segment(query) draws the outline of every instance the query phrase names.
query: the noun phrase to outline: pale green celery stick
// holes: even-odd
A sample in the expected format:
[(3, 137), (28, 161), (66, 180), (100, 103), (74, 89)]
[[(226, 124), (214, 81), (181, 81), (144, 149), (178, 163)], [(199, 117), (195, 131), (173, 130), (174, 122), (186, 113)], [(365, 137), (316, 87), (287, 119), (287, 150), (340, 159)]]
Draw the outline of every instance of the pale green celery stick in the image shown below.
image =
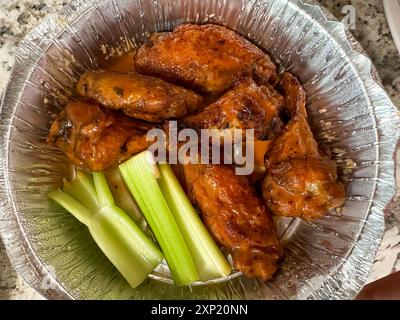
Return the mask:
[(78, 170), (76, 173), (76, 177), (73, 181), (69, 181), (66, 179), (63, 180), (63, 191), (70, 195), (72, 197), (86, 206), (89, 210), (93, 211), (97, 211), (100, 205), (98, 202), (97, 195), (94, 186), (92, 177), (82, 171)]
[(48, 194), (49, 198), (50, 198), (56, 202), (72, 214), (76, 218), (82, 223), (86, 225), (92, 216), (92, 212), (79, 202), (77, 201), (68, 194), (60, 190), (53, 190)]
[(164, 196), (179, 228), (190, 251), (198, 272), (202, 281), (206, 281), (220, 277), (227, 277), (230, 273), (232, 268), (208, 232), (179, 183), (169, 164), (158, 164), (160, 174), (159, 185)]
[(103, 252), (124, 277), (133, 288), (142, 283), (152, 271), (163, 259), (163, 255), (132, 221), (127, 215), (116, 207), (104, 207), (94, 215), (87, 225), (92, 236)]
[[(78, 172), (77, 179), (71, 182), (66, 181), (65, 188), (68, 193), (58, 190), (49, 193), (49, 197), (61, 205), (87, 226), (92, 236), (103, 252), (120, 272), (132, 287), (136, 287), (146, 279), (148, 275), (163, 259), (163, 255), (151, 240), (145, 236), (138, 226), (134, 223), (126, 213), (115, 205), (107, 183), (103, 174), (99, 173), (94, 173), (94, 186), (90, 177), (82, 172)], [(72, 198), (74, 194), (77, 199)], [(91, 207), (90, 210), (86, 205)]]
[(118, 168), (116, 168), (105, 173), (106, 178), (116, 204), (128, 214), (133, 220), (139, 224), (145, 219), (139, 208), (137, 204), (131, 195), (128, 189), (125, 184)]
[(161, 248), (164, 253), (175, 282), (178, 285), (187, 285), (200, 279), (197, 272), (193, 261), (182, 235), (164, 198), (157, 181), (158, 171), (151, 152), (144, 151), (119, 166), (122, 175), (125, 182), (147, 220)]
[(93, 172), (92, 174), (95, 188), (97, 196), (99, 202), (102, 207), (110, 207), (114, 206), (114, 201), (113, 197), (106, 180), (104, 174), (100, 172)]
[(143, 231), (149, 238), (155, 241), (156, 240), (148, 224), (140, 210), (137, 204), (133, 198), (129, 190), (125, 184), (121, 175), (119, 168), (115, 168), (104, 173), (111, 190), (116, 205), (129, 215), (133, 220)]

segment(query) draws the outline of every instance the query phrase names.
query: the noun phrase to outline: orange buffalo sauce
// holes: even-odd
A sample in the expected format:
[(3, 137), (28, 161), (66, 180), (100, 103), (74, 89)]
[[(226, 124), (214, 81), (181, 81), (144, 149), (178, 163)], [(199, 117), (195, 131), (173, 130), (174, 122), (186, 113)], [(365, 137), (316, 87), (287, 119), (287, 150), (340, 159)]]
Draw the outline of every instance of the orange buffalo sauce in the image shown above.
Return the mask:
[(113, 56), (103, 60), (102, 58), (100, 62), (99, 62), (101, 70), (102, 69), (106, 69), (104, 70), (122, 73), (127, 73), (134, 72), (135, 70), (134, 63), (134, 59), (136, 51), (131, 51), (133, 52), (126, 52), (119, 56)]
[(271, 147), (273, 141), (271, 140), (267, 140), (265, 141), (257, 141), (253, 142), (254, 144), (254, 157), (255, 167), (265, 167), (265, 156)]
[[(254, 171), (248, 176), (249, 180), (253, 183), (255, 183), (264, 177), (266, 173), (265, 160), (265, 156), (268, 152), (272, 146), (273, 140), (266, 140), (268, 141), (263, 141), (247, 142), (249, 143), (253, 143), (254, 151)], [(243, 151), (245, 154), (245, 143), (243, 143)]]

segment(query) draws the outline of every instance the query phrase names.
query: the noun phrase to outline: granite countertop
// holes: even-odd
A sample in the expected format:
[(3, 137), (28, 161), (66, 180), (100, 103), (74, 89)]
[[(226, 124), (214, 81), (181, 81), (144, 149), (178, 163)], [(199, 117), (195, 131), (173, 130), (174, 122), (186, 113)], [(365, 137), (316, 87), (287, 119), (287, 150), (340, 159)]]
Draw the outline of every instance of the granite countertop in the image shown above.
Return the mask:
[[(351, 31), (373, 61), (382, 80), (384, 86), (396, 106), (400, 109), (400, 56), (395, 47), (385, 18), (382, 0), (339, 0), (327, 1), (309, 0), (305, 2), (318, 3), (326, 8), (341, 21), (346, 16), (342, 12), (342, 8), (346, 5), (354, 5), (356, 16), (356, 22), (355, 29)], [(0, 93), (5, 87), (13, 65), (15, 50), (19, 42), (28, 31), (40, 22), (42, 18), (48, 14), (56, 12), (68, 4), (71, 0), (1, 0), (0, 5)], [(386, 232), (379, 251), (370, 277), (370, 281), (374, 280), (400, 269), (400, 192), (398, 192), (394, 200), (389, 206), (387, 214)], [(26, 285), (13, 269), (8, 260), (3, 244), (0, 239), (0, 299), (41, 299), (37, 293)], [(397, 161), (397, 185), (400, 186), (400, 161)], [(396, 159), (400, 159), (400, 155)]]

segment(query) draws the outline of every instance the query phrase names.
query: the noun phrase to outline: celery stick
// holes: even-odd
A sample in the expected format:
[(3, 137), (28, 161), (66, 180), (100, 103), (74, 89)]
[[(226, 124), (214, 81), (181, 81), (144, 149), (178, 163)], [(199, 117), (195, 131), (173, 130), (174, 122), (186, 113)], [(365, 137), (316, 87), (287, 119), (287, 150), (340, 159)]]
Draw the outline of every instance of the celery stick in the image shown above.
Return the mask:
[(119, 168), (117, 168), (104, 173), (106, 178), (116, 204), (128, 214), (138, 225), (142, 224), (145, 220), (143, 215), (140, 210), (137, 204), (131, 195), (130, 192), (126, 186), (120, 173)]
[(138, 226), (144, 233), (145, 235), (155, 242), (157, 241), (147, 222), (139, 208), (136, 202), (133, 198), (122, 177), (118, 167), (103, 173), (105, 175), (116, 205), (126, 212), (128, 215)]
[(175, 282), (178, 285), (186, 285), (192, 282), (199, 280), (199, 276), (197, 272), (193, 261), (182, 235), (164, 198), (157, 181), (158, 171), (152, 155), (149, 151), (144, 151), (119, 166), (123, 178), (128, 188), (138, 204), (147, 220), (165, 256)]
[(119, 168), (115, 168), (105, 173), (106, 178), (109, 185), (116, 205), (129, 215), (129, 216), (141, 229), (149, 238), (156, 242), (156, 239), (143, 215), (138, 206), (136, 202), (133, 198), (122, 177)]
[(159, 185), (164, 196), (179, 228), (190, 251), (198, 272), (202, 281), (206, 281), (220, 277), (227, 277), (230, 273), (232, 268), (208, 232), (189, 200), (171, 169), (170, 165), (166, 164), (158, 164), (160, 174)]
[(92, 236), (103, 252), (111, 262), (118, 270), (132, 287), (136, 287), (146, 279), (148, 275), (163, 259), (163, 255), (148, 238), (144, 236), (142, 232), (124, 212), (119, 211), (117, 207), (104, 207), (94, 215), (87, 225)]
[(99, 172), (93, 172), (93, 175), (92, 173), (95, 188), (98, 198), (99, 201), (101, 206), (106, 207), (113, 206), (114, 204), (114, 200), (111, 192), (109, 188), (105, 177), (103, 173)]
[(66, 193), (60, 190), (53, 190), (48, 194), (49, 198), (50, 198), (59, 204), (72, 214), (76, 218), (82, 223), (85, 224), (89, 221), (92, 215), (92, 212), (79, 202)]
[(136, 287), (146, 279), (148, 275), (163, 259), (163, 255), (153, 242), (148, 238), (144, 234), (140, 229), (123, 210), (116, 206), (103, 173), (95, 173), (93, 183), (91, 177), (83, 172), (79, 171), (75, 180), (71, 182), (65, 180), (63, 190), (57, 190), (49, 193), (49, 197), (62, 206), (79, 220), (87, 226), (93, 238), (103, 252), (120, 272), (132, 287)]
[(94, 186), (92, 177), (84, 172), (79, 170), (77, 171), (75, 179), (73, 181), (69, 181), (66, 179), (63, 180), (63, 191), (65, 192), (78, 201), (85, 204), (88, 209), (92, 211), (96, 211), (99, 205), (96, 192)]

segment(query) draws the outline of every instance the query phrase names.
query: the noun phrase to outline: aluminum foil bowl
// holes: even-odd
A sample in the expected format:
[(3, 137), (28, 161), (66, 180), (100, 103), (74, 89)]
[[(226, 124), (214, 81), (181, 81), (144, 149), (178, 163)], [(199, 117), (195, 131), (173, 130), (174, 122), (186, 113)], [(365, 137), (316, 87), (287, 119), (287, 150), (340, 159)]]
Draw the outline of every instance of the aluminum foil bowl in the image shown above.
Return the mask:
[[(99, 0), (95, 1), (75, 1), (58, 15), (50, 16), (28, 34), (17, 51), (15, 66), (2, 102), (1, 118), (1, 165), (0, 188), (1, 198), (0, 231), (13, 265), (29, 285), (47, 298), (84, 298), (161, 299), (165, 298), (240, 299), (351, 299), (360, 289), (366, 280), (384, 229), (384, 209), (394, 194), (395, 186), (393, 157), (399, 136), (399, 115), (389, 98), (371, 74), (372, 62), (349, 44), (343, 25), (327, 19), (318, 6), (306, 5), (299, 1), (199, 0)], [(279, 220), (286, 257), (281, 269), (273, 279), (266, 283), (244, 277), (209, 285), (180, 288), (154, 279), (148, 279), (138, 288), (132, 290), (96, 246), (85, 227), (46, 197), (48, 191), (57, 187), (70, 168), (63, 154), (44, 143), (49, 126), (50, 114), (60, 108), (73, 92), (73, 84), (84, 70), (97, 68), (106, 57), (139, 45), (152, 32), (169, 29), (186, 22), (223, 24), (235, 30), (259, 45), (300, 78), (308, 93), (308, 107), (318, 141), (329, 145), (338, 164), (341, 178), (347, 182), (347, 201), (342, 209), (330, 213), (326, 218), (312, 222)]]

